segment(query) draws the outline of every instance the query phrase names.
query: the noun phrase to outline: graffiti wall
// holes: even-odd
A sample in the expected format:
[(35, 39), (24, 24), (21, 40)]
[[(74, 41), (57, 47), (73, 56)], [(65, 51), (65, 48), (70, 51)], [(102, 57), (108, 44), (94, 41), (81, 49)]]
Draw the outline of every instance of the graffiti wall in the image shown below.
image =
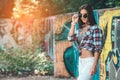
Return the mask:
[(44, 25), (44, 21), (43, 19), (39, 20), (41, 19), (31, 19), (27, 20), (13, 19), (1, 18), (0, 21), (0, 48), (5, 48), (9, 49), (14, 48), (24, 48), (22, 49), (28, 48), (32, 48), (30, 49), (40, 47), (42, 44), (43, 46), (44, 38), (45, 33), (48, 33), (43, 30), (45, 30), (43, 26)]
[[(103, 47), (98, 66), (98, 70), (96, 74), (93, 78), (93, 80), (120, 80), (120, 67), (119, 69), (120, 65), (120, 41), (119, 43), (120, 37), (120, 8), (115, 9), (115, 8), (113, 9), (106, 9), (98, 10), (94, 10), (94, 15), (97, 22), (97, 24), (99, 24), (100, 25), (103, 32)], [(71, 23), (71, 16), (75, 13), (72, 13), (68, 14), (70, 13), (67, 14), (54, 16), (53, 23), (53, 27), (52, 25), (53, 31), (53, 45), (54, 43), (53, 47), (48, 47), (52, 49), (53, 49), (53, 54), (52, 53), (48, 53), (53, 55), (50, 55), (53, 56), (54, 56), (55, 62), (57, 59), (56, 55), (58, 55), (57, 51), (58, 52), (60, 52), (62, 50), (63, 46), (66, 46), (67, 44), (64, 45), (62, 44), (64, 40), (65, 42), (67, 41), (67, 37)], [(57, 44), (57, 43), (61, 43), (61, 47), (59, 47), (59, 49), (56, 48)], [(62, 52), (61, 54), (63, 54)]]
[(104, 43), (103, 48), (101, 55), (101, 59), (99, 60), (101, 60), (100, 65), (101, 63), (101, 72), (100, 79), (103, 80), (120, 80), (120, 52), (119, 54), (120, 50), (120, 41), (119, 43), (120, 37), (120, 32), (119, 34), (120, 28), (120, 9), (116, 10), (108, 10), (102, 11), (104, 12), (100, 15), (99, 20), (99, 24), (101, 27), (103, 31), (104, 38), (104, 42), (102, 43)]

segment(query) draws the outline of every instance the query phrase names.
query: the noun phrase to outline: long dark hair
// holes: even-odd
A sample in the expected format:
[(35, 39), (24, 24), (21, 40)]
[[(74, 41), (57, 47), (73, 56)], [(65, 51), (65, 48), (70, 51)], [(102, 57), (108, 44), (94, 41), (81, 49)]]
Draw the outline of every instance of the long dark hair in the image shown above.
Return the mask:
[[(81, 6), (79, 10), (78, 14), (80, 14), (81, 10), (84, 9), (87, 11), (88, 15), (88, 19), (90, 23), (90, 25), (95, 25), (96, 23), (94, 16), (93, 11), (90, 5), (86, 4), (85, 4)], [(79, 28), (82, 28), (84, 24), (81, 19), (80, 16), (78, 20)]]

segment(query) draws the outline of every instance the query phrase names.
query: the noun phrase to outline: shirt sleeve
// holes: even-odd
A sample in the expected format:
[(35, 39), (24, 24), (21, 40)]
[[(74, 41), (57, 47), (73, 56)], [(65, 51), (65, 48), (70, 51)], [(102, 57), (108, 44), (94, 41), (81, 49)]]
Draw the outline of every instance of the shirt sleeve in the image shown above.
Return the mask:
[(101, 53), (102, 49), (102, 39), (103, 41), (102, 36), (102, 30), (99, 28), (95, 28), (93, 31), (93, 39), (94, 51), (95, 52)]
[(71, 36), (68, 36), (68, 40), (70, 41), (74, 41), (78, 39), (77, 35), (75, 34)]

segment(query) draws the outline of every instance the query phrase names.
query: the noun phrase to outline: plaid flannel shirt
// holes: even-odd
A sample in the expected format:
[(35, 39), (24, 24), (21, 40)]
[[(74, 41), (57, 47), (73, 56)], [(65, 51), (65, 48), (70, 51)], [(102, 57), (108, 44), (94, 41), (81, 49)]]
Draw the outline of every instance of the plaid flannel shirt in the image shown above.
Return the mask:
[[(102, 36), (102, 31), (98, 25), (93, 25), (95, 26), (90, 26), (85, 33), (82, 40), (81, 41), (79, 45), (79, 49), (83, 48), (93, 52), (96, 52), (101, 53), (102, 49), (102, 39), (103, 41)], [(80, 28), (79, 30), (75, 30), (75, 34), (72, 36), (68, 36), (68, 40), (71, 41), (77, 41), (78, 40), (78, 36), (80, 32), (81, 31), (82, 31)]]

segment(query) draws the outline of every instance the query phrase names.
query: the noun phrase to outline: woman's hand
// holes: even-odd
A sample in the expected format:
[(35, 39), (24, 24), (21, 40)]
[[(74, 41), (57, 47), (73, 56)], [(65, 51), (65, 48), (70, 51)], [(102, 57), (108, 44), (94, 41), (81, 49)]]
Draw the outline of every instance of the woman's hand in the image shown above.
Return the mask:
[(97, 65), (93, 65), (91, 69), (90, 75), (92, 76), (93, 75), (96, 73)]
[[(78, 20), (78, 15), (76, 14), (75, 13), (72, 17), (71, 27), (69, 32), (68, 36), (72, 36), (76, 33), (74, 33), (75, 29), (75, 26)], [(68, 40), (70, 40), (69, 37)]]
[(74, 14), (72, 17), (72, 24), (76, 24), (78, 21), (78, 17), (79, 19), (78, 14)]

